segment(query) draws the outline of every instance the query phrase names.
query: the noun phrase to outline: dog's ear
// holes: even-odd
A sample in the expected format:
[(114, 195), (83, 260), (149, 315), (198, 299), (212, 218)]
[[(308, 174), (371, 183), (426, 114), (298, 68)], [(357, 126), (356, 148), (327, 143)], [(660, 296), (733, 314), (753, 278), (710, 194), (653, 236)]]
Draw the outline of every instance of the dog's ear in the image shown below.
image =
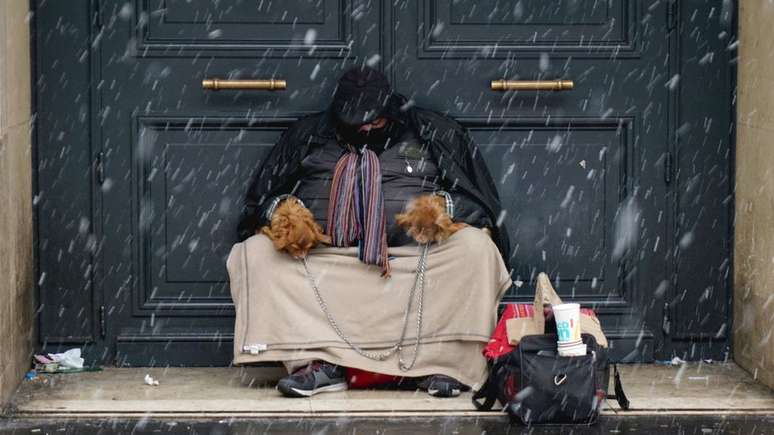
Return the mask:
[(292, 219), (291, 217), (289, 227), (287, 241), (285, 245), (286, 250), (293, 256), (296, 257), (303, 256), (304, 248), (308, 243), (307, 233), (306, 229), (301, 226), (299, 222), (292, 222), (299, 219)]
[(437, 195), (427, 195), (431, 197), (436, 206), (440, 207), (441, 210), (446, 211), (446, 200), (444, 197)]
[(325, 235), (321, 225), (312, 218), (309, 223), (312, 228), (314, 237), (316, 242), (325, 243), (331, 245), (331, 238)]
[(410, 223), (409, 213), (400, 213), (395, 215), (396, 222), (399, 226), (404, 227), (410, 224), (411, 222)]
[(396, 223), (400, 226), (407, 229), (413, 225), (416, 218), (415, 215), (417, 213), (417, 209), (421, 204), (421, 197), (416, 197), (409, 201), (405, 208), (403, 213), (395, 214)]
[(310, 210), (302, 207), (300, 211), (299, 215), (304, 224), (308, 226), (310, 231), (316, 238), (322, 234), (322, 228), (320, 224), (315, 220), (313, 215)]
[(434, 222), (434, 224), (440, 227), (449, 226), (453, 223), (449, 215), (444, 211), (445, 212), (439, 212), (436, 216)]
[(273, 227), (265, 226), (261, 228), (261, 233), (269, 237), (273, 245), (276, 250), (282, 250), (286, 243), (283, 237), (280, 236), (280, 232), (274, 228), (278, 228), (278, 225), (274, 225)]
[(273, 244), (276, 250), (283, 250), (288, 246), (289, 242), (286, 231), (274, 231), (272, 239)]
[(276, 250), (283, 250), (288, 244), (288, 234), (289, 222), (287, 216), (279, 212), (279, 208), (272, 219), (270, 227), (264, 227), (264, 234), (270, 237)]
[(456, 223), (452, 223), (451, 227), (450, 227), (454, 233), (455, 232), (458, 231), (468, 226), (469, 225), (463, 222), (458, 222)]

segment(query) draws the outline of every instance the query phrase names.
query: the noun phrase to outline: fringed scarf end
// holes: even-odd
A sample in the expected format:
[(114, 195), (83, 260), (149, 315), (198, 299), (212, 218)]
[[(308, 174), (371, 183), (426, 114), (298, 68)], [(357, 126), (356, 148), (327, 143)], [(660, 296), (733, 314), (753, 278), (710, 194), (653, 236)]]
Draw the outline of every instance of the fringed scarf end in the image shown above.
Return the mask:
[(334, 246), (349, 246), (359, 239), (359, 258), (363, 263), (379, 265), (382, 270), (382, 276), (390, 276), (390, 266), (387, 258), (386, 223), (381, 186), (381, 172), (378, 155), (364, 146), (360, 154), (352, 147), (348, 146), (348, 151), (339, 160), (334, 171), (329, 198), (328, 221), (328, 232), (331, 236)]

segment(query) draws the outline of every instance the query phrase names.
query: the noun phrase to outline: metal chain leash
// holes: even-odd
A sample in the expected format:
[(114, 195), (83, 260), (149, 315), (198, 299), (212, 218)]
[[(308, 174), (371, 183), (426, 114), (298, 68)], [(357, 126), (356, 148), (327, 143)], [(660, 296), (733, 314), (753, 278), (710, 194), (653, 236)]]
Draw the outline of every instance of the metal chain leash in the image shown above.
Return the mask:
[(426, 257), (429, 247), (429, 243), (423, 245), (423, 250), (418, 263), (417, 272), (414, 285), (414, 290), (419, 285), (417, 309), (417, 325), (415, 339), (413, 356), (410, 364), (406, 365), (403, 359), (403, 353), (402, 348), (405, 337), (405, 332), (407, 325), (413, 299), (413, 295), (410, 297), (406, 312), (406, 316), (404, 320), (403, 332), (398, 346), (398, 363), (400, 371), (409, 371), (414, 365), (417, 359), (420, 343), (420, 338), (422, 327), (424, 284), (426, 265)]
[[(349, 337), (342, 329), (331, 314), (327, 304), (322, 296), (311, 272), (306, 257), (302, 259), (306, 277), (310, 283), (318, 303), (332, 328), (341, 339), (354, 351), (366, 358), (377, 361), (382, 361), (398, 352), (398, 363), (400, 370), (407, 371), (414, 367), (419, 349), (422, 324), (424, 285), (426, 266), (426, 260), (429, 244), (424, 244), (418, 263), (416, 276), (410, 292), (401, 333), (399, 340), (386, 351), (377, 353), (367, 351), (353, 343)], [(413, 357), (410, 363), (406, 364), (403, 358), (403, 346), (408, 325), (409, 318), (415, 295), (417, 295), (417, 323)]]

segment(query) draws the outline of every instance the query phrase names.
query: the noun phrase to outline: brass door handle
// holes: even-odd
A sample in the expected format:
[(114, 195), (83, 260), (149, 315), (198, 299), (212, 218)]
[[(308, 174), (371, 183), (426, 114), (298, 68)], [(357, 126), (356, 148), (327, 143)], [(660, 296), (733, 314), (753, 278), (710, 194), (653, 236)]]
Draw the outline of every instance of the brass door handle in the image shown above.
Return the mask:
[(216, 91), (225, 89), (232, 90), (267, 90), (271, 91), (278, 90), (284, 90), (287, 88), (287, 84), (285, 80), (274, 79), (254, 80), (226, 80), (215, 78), (211, 78), (202, 80), (202, 88), (204, 89)]
[(496, 91), (526, 90), (531, 91), (559, 91), (570, 90), (574, 88), (574, 82), (571, 80), (504, 80), (492, 80), (490, 86), (491, 90)]

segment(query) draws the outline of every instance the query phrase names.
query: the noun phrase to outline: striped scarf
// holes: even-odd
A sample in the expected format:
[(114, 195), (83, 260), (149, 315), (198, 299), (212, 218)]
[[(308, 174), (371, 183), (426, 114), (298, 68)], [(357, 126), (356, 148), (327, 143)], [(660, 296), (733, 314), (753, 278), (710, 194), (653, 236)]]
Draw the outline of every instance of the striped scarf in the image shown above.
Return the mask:
[(382, 276), (387, 277), (390, 273), (390, 266), (387, 258), (386, 223), (381, 185), (381, 170), (377, 154), (365, 147), (360, 154), (351, 145), (347, 145), (348, 150), (338, 161), (334, 171), (329, 199), (327, 222), (327, 232), (331, 237), (333, 245), (339, 247), (353, 246), (356, 242), (359, 248), (358, 257), (363, 263), (379, 265), (382, 270)]

